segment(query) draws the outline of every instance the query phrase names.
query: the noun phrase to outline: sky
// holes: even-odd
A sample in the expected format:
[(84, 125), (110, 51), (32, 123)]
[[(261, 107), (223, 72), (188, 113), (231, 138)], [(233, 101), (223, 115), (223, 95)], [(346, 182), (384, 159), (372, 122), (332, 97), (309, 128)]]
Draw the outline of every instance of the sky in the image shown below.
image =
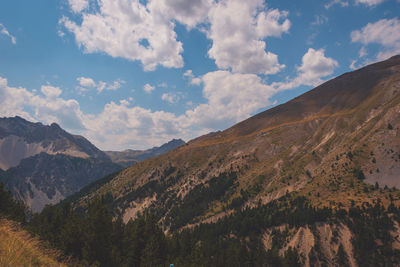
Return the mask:
[(102, 150), (144, 149), (160, 145), (174, 138), (181, 138), (186, 141), (207, 133), (225, 129), (251, 116), (287, 101), (334, 77), (400, 53), (400, 0), (308, 0), (298, 1), (276, 0), (73, 0), (1, 0), (0, 5), (0, 117), (20, 116), (28, 120), (48, 124), (55, 122), (70, 133), (83, 135)]

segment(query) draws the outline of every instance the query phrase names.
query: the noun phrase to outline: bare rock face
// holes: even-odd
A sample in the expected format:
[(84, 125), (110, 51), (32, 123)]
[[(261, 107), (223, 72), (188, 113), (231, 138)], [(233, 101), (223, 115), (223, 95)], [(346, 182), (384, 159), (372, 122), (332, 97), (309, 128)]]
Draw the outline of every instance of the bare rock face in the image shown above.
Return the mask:
[(17, 166), (21, 160), (38, 154), (42, 152), (49, 154), (61, 154), (83, 158), (96, 158), (104, 160), (109, 160), (108, 156), (103, 152), (97, 148), (82, 136), (72, 135), (63, 130), (55, 122), (49, 126), (38, 123), (34, 123), (27, 121), (22, 118), (17, 116), (12, 118), (0, 118), (0, 168), (6, 170), (11, 167)]

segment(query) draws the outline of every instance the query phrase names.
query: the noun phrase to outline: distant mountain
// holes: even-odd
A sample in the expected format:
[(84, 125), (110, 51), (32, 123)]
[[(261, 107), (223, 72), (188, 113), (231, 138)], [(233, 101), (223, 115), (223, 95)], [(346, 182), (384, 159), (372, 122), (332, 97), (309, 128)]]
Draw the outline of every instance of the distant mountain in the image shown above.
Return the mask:
[[(400, 255), (397, 236), (400, 232), (397, 215), (386, 219), (383, 207), (400, 207), (400, 191), (393, 187), (400, 187), (400, 55), (389, 59), (337, 77), (288, 102), (258, 114), (223, 131), (201, 136), (167, 153), (135, 164), (95, 186), (85, 188), (85, 194), (81, 194), (79, 199), (71, 198), (75, 207), (86, 207), (88, 201), (106, 193), (115, 216), (121, 216), (126, 222), (149, 210), (156, 216), (159, 224), (165, 232), (189, 234), (182, 229), (194, 229), (191, 242), (192, 256), (200, 251), (201, 245), (217, 233), (223, 233), (212, 245), (228, 239), (244, 244), (255, 238), (255, 246), (264, 246), (265, 250), (274, 248), (282, 256), (291, 247), (297, 249), (302, 256), (302, 263), (306, 266), (343, 266), (337, 262), (347, 262), (352, 266), (378, 266), (386, 249), (390, 255)], [(317, 219), (309, 221), (315, 208), (319, 209)], [(341, 209), (334, 217), (326, 214)], [(287, 213), (279, 215), (286, 207)], [(370, 213), (363, 217), (362, 212)], [(385, 232), (385, 237), (378, 235)]]
[(159, 147), (154, 147), (150, 149), (146, 150), (133, 150), (129, 149), (122, 151), (104, 151), (110, 157), (112, 161), (126, 167), (149, 158), (157, 156), (168, 152), (178, 147), (187, 144), (183, 140), (179, 139), (174, 139), (166, 143)]
[(165, 153), (185, 143), (184, 141), (175, 139), (159, 147), (141, 151), (129, 150), (121, 152), (103, 152), (82, 136), (70, 134), (54, 123), (49, 126), (41, 123), (32, 123), (18, 116), (10, 118), (0, 118), (0, 182), (5, 183), (15, 196), (23, 201), (35, 212), (41, 211), (46, 204), (54, 204), (79, 190), (90, 183), (142, 160)]
[(109, 160), (108, 156), (103, 152), (97, 148), (82, 136), (72, 135), (60, 128), (55, 122), (49, 126), (38, 123), (33, 123), (17, 116), (12, 118), (0, 118), (0, 168), (6, 170), (11, 167), (17, 166), (22, 159), (44, 152), (48, 154), (63, 154), (76, 157), (85, 158), (94, 158), (104, 160)]
[(94, 181), (111, 173), (121, 170), (121, 166), (110, 161), (106, 161), (93, 158), (84, 158), (74, 157), (62, 154), (50, 155), (43, 152), (34, 156), (22, 160), (18, 166), (11, 168), (4, 172), (0, 172), (0, 182), (4, 183), (11, 189), (18, 199), (23, 199), (26, 204), (35, 212), (42, 210), (46, 204), (55, 204), (66, 197), (78, 191), (86, 185)]
[(0, 118), (0, 179), (17, 198), (22, 200), (35, 212), (39, 211), (47, 204), (54, 204), (76, 192), (84, 186), (108, 174), (121, 170), (122, 166), (112, 162), (108, 156), (83, 137), (70, 134), (54, 123), (49, 126), (38, 123), (32, 123), (18, 116), (10, 118)]

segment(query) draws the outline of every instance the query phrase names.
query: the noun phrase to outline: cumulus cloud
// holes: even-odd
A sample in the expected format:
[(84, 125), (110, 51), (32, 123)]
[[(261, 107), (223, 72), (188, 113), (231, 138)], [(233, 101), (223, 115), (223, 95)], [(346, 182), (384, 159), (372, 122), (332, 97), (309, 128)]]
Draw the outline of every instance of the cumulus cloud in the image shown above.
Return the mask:
[(94, 140), (97, 145), (98, 143), (102, 149), (125, 149), (129, 147), (138, 148), (146, 148), (161, 144), (177, 136), (186, 137), (185, 130), (181, 127), (179, 118), (174, 114), (162, 111), (153, 112), (149, 109), (145, 109), (137, 106), (131, 107), (123, 103), (118, 104), (113, 102), (106, 104), (102, 113), (97, 115), (88, 115), (87, 126), (90, 131), (87, 131), (86, 135), (90, 140)]
[(187, 70), (184, 74), (183, 76), (189, 79), (189, 83), (192, 85), (200, 85), (202, 81), (201, 78), (197, 77), (196, 78), (192, 71), (193, 70)]
[(203, 92), (203, 96), (207, 99), (207, 103), (198, 105), (192, 110), (186, 111), (187, 120), (190, 124), (199, 126), (205, 129), (223, 129), (250, 116), (254, 112), (261, 108), (271, 104), (269, 98), (277, 91), (271, 86), (263, 84), (261, 78), (254, 74), (248, 74), (232, 73), (228, 71), (216, 71), (205, 74), (202, 78), (204, 85)]
[(332, 74), (335, 68), (338, 67), (338, 62), (331, 58), (325, 57), (325, 50), (323, 49), (316, 50), (312, 48), (309, 48), (306, 54), (302, 58), (302, 65), (298, 69), (303, 84), (308, 85), (316, 85), (321, 82), (321, 78)]
[(0, 23), (0, 34), (2, 34), (10, 38), (10, 39), (13, 45), (14, 44), (15, 46), (16, 42), (16, 38), (12, 35), (11, 35), (4, 25)]
[[(242, 73), (274, 74), (280, 71), (285, 66), (279, 63), (277, 55), (267, 50), (267, 45), (265, 41), (266, 37), (278, 37), (289, 31), (290, 25), (287, 11), (281, 11), (277, 9), (268, 9), (263, 0), (226, 0), (222, 1), (208, 0), (189, 1), (181, 0), (150, 0), (145, 3), (138, 0), (98, 0), (99, 9), (88, 12), (81, 12), (81, 20), (77, 22), (65, 16), (58, 22), (74, 35), (77, 43), (87, 53), (104, 52), (113, 57), (119, 57), (134, 61), (138, 60), (142, 63), (145, 70), (149, 71), (153, 70), (159, 65), (170, 68), (178, 68), (183, 67), (183, 60), (181, 55), (183, 51), (182, 43), (177, 40), (177, 35), (174, 29), (176, 21), (190, 29), (198, 26), (213, 43), (208, 53), (210, 58), (214, 59), (218, 67)], [(84, 0), (70, 0), (71, 9), (80, 12), (87, 7)]]
[[(372, 44), (378, 44), (381, 46), (381, 50), (376, 56), (376, 60), (383, 60), (400, 53), (400, 21), (396, 18), (391, 19), (382, 19), (374, 23), (369, 23), (360, 30), (356, 30), (351, 33), (351, 38), (352, 42), (356, 42), (360, 43), (365, 46)], [(362, 48), (364, 51), (360, 50), (360, 57), (364, 56), (365, 48)]]
[(147, 84), (144, 85), (143, 89), (145, 92), (150, 94), (151, 93), (155, 90), (155, 86), (151, 86), (151, 85), (147, 83)]
[(109, 85), (104, 89), (108, 90), (112, 90), (114, 91), (120, 88), (122, 85), (123, 83), (124, 85), (125, 81), (119, 79), (119, 80), (114, 81), (112, 84)]
[(231, 69), (235, 72), (246, 73), (275, 74), (285, 67), (279, 63), (277, 55), (271, 52), (266, 52), (266, 42), (263, 40), (268, 37), (279, 37), (284, 33), (288, 33), (290, 26), (290, 22), (287, 18), (288, 12), (275, 9), (267, 9), (262, 0), (251, 0), (247, 1), (235, 0), (229, 1), (220, 1), (211, 9), (209, 14), (210, 28), (207, 34), (213, 43), (208, 53), (210, 58), (214, 59), (218, 67), (224, 69)]
[[(163, 13), (156, 10), (149, 9), (138, 0), (98, 0), (99, 10), (81, 13), (81, 19), (79, 24), (67, 17), (61, 18), (59, 22), (62, 25), (69, 31), (74, 34), (77, 44), (84, 49), (84, 52), (89, 53), (103, 52), (113, 57), (119, 57), (134, 61), (138, 60), (142, 63), (145, 70), (153, 70), (159, 65), (170, 68), (178, 68), (183, 66), (183, 60), (181, 54), (183, 52), (182, 43), (177, 40), (177, 35), (174, 30), (175, 25), (171, 19)], [(149, 6), (153, 3), (150, 1)]]
[[(228, 71), (214, 71), (201, 77), (204, 85), (203, 94), (207, 102), (190, 108), (182, 116), (163, 111), (153, 111), (137, 106), (130, 106), (126, 100), (119, 103), (111, 102), (105, 105), (103, 112), (95, 115), (88, 115), (85, 125), (89, 130), (84, 135), (104, 149), (148, 148), (155, 145), (159, 145), (173, 138), (180, 137), (187, 140), (208, 132), (226, 128), (237, 122), (246, 118), (258, 110), (271, 104), (269, 100), (272, 95), (278, 91), (271, 86), (263, 84), (261, 78), (254, 74), (246, 74), (232, 73)], [(166, 93), (162, 95), (163, 100), (174, 103), (182, 98), (182, 94)]]
[(284, 90), (288, 89), (295, 88), (301, 85), (316, 86), (323, 82), (322, 78), (333, 74), (335, 68), (339, 65), (337, 61), (331, 58), (325, 56), (325, 50), (323, 49), (316, 50), (310, 47), (307, 52), (303, 55), (302, 60), (302, 64), (297, 69), (298, 75), (293, 79), (288, 82), (281, 82), (272, 84), (280, 90)]
[(177, 21), (186, 26), (190, 29), (194, 27), (198, 24), (204, 22), (207, 18), (208, 13), (212, 6), (214, 0), (198, 0), (194, 1), (180, 0), (153, 0), (148, 4), (148, 8), (153, 11), (151, 12), (157, 13), (165, 17), (168, 17)]
[(81, 91), (85, 91), (89, 88), (97, 88), (97, 90), (100, 94), (103, 90), (114, 90), (114, 91), (120, 88), (125, 82), (124, 80), (118, 79), (113, 82), (114, 83), (108, 84), (104, 81), (100, 81), (96, 83), (92, 78), (84, 77), (78, 77), (77, 80), (81, 86), (77, 88)]
[(180, 93), (170, 92), (168, 93), (163, 93), (161, 97), (161, 99), (170, 103), (170, 104), (174, 104), (178, 102), (181, 98), (181, 94)]
[(58, 97), (62, 92), (60, 88), (51, 86), (49, 85), (45, 85), (47, 86), (41, 86), (41, 91), (47, 98), (52, 99)]
[(81, 86), (86, 87), (95, 87), (97, 86), (93, 79), (92, 78), (82, 77), (78, 77), (77, 80)]
[(363, 4), (371, 7), (374, 6), (381, 4), (384, 0), (355, 0), (356, 4)]
[(9, 86), (7, 79), (0, 77), (0, 116), (14, 116), (18, 115), (30, 120), (37, 121), (40, 117), (40, 121), (47, 123), (57, 122), (64, 127), (74, 130), (82, 130), (86, 127), (83, 126), (83, 115), (80, 109), (79, 103), (73, 99), (65, 100), (59, 97), (62, 92), (58, 87), (47, 85), (41, 87), (41, 91), (45, 97), (43, 97), (24, 88), (20, 87), (17, 88)]
[(89, 6), (89, 4), (88, 0), (68, 0), (71, 10), (75, 13), (79, 13), (81, 12)]

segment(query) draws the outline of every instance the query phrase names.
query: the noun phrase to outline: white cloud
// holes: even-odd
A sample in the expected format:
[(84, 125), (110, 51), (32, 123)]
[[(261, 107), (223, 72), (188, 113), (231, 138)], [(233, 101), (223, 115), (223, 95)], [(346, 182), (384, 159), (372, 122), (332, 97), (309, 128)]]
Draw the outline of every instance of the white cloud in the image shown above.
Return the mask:
[(106, 90), (107, 84), (108, 83), (101, 81), (99, 81), (97, 84), (97, 90), (99, 93), (103, 91), (105, 88)]
[(326, 57), (324, 49), (314, 50), (313, 48), (309, 48), (307, 52), (302, 59), (302, 65), (297, 69), (300, 73), (300, 77), (302, 78), (302, 84), (309, 85), (316, 85), (321, 82), (321, 78), (332, 74), (335, 68), (338, 67), (338, 62), (331, 58)]
[(143, 90), (147, 93), (152, 93), (150, 92), (154, 91), (155, 87), (150, 85), (151, 84), (145, 84), (143, 88)]
[(170, 103), (173, 104), (178, 103), (181, 98), (181, 94), (172, 92), (168, 92), (170, 93), (163, 93), (161, 97), (161, 99)]
[(276, 91), (273, 87), (263, 84), (261, 78), (254, 74), (248, 74), (232, 73), (228, 71), (216, 71), (205, 74), (202, 78), (204, 85), (203, 92), (203, 96), (207, 99), (207, 103), (198, 105), (192, 110), (186, 111), (188, 123), (198, 126), (205, 129), (223, 129), (246, 118), (259, 109), (267, 106), (271, 104), (269, 99)]
[[(121, 100), (119, 104), (112, 102), (108, 103), (100, 114), (86, 116), (86, 126), (89, 130), (84, 135), (104, 149), (125, 149), (129, 147), (138, 148), (145, 148), (161, 144), (173, 138), (180, 137), (187, 140), (208, 132), (228, 127), (237, 122), (246, 118), (261, 108), (271, 104), (269, 100), (276, 91), (273, 87), (263, 84), (261, 78), (253, 74), (246, 74), (232, 73), (228, 71), (217, 71), (208, 73), (201, 78), (204, 84), (203, 93), (207, 103), (191, 107), (182, 115), (176, 115), (172, 113), (161, 111), (153, 111), (136, 106), (130, 107), (127, 102)], [(181, 99), (181, 95), (173, 93), (167, 93), (162, 96), (163, 100), (174, 103)]]
[(349, 4), (348, 1), (340, 0), (331, 0), (331, 1), (325, 4), (324, 6), (327, 10), (328, 9), (332, 6), (338, 4), (342, 7), (346, 7), (350, 5)]
[(189, 83), (192, 85), (200, 85), (202, 81), (201, 78), (197, 77), (195, 77), (192, 71), (193, 70), (187, 70), (184, 74), (183, 76), (188, 78), (189, 79)]
[(108, 90), (112, 90), (114, 91), (120, 88), (122, 85), (123, 83), (124, 85), (125, 81), (119, 79), (119, 80), (114, 81), (112, 84), (109, 85), (104, 89)]
[(187, 137), (185, 130), (181, 127), (179, 117), (171, 113), (160, 111), (152, 112), (151, 110), (142, 108), (137, 106), (131, 107), (123, 103), (119, 104), (112, 102), (105, 105), (103, 112), (101, 114), (89, 116), (86, 124), (89, 130), (86, 134), (89, 139), (94, 141), (104, 149), (113, 149), (140, 148), (146, 148), (161, 144), (177, 136), (183, 137)]
[(385, 0), (355, 0), (356, 4), (363, 4), (369, 6), (375, 6), (380, 4)]
[(337, 61), (331, 58), (325, 56), (325, 50), (323, 49), (316, 50), (312, 48), (309, 48), (302, 58), (302, 65), (297, 68), (298, 76), (288, 82), (280, 82), (272, 84), (277, 87), (279, 90), (283, 90), (295, 88), (301, 85), (316, 86), (323, 82), (322, 78), (333, 74), (335, 68), (339, 65)]
[[(352, 42), (358, 42), (366, 46), (372, 44), (378, 44), (382, 47), (381, 51), (377, 54), (376, 59), (379, 60), (383, 60), (400, 53), (400, 21), (396, 18), (391, 19), (382, 19), (374, 23), (369, 23), (360, 30), (353, 31), (351, 34), (351, 38)], [(364, 53), (360, 52), (360, 56)]]
[(114, 90), (114, 91), (120, 88), (125, 82), (124, 80), (119, 79), (115, 80), (112, 84), (108, 84), (104, 81), (100, 81), (96, 83), (92, 78), (86, 77), (78, 77), (77, 80), (81, 86), (77, 88), (82, 92), (87, 90), (87, 88), (94, 88), (96, 87), (98, 92), (100, 93), (104, 90)]
[(49, 85), (45, 85), (47, 86), (41, 86), (41, 91), (44, 95), (50, 99), (58, 97), (62, 92), (60, 88), (51, 86)]
[(84, 49), (84, 52), (89, 53), (104, 52), (113, 57), (119, 57), (134, 61), (139, 60), (143, 65), (145, 70), (153, 70), (159, 65), (170, 68), (178, 68), (183, 66), (183, 60), (181, 54), (183, 52), (182, 43), (177, 40), (177, 35), (174, 30), (174, 24), (169, 17), (165, 17), (161, 12), (153, 11), (149, 9), (137, 0), (98, 0), (99, 10), (92, 13), (82, 13), (81, 23), (77, 23), (66, 17), (62, 18), (59, 23), (74, 34), (77, 44)]
[(213, 42), (212, 46), (208, 52), (210, 58), (214, 59), (218, 67), (224, 69), (232, 69), (234, 72), (272, 74), (279, 72), (285, 66), (278, 63), (278, 55), (271, 52), (266, 52), (266, 42), (263, 40), (268, 37), (280, 37), (283, 33), (287, 33), (290, 27), (290, 22), (287, 18), (288, 12), (275, 9), (267, 9), (262, 0), (251, 0), (247, 1), (235, 0), (229, 1), (220, 1), (210, 10), (209, 19), (211, 25), (207, 35)]
[(78, 77), (77, 79), (80, 85), (84, 87), (95, 87), (97, 86), (93, 79), (91, 78), (82, 77)]
[[(248, 73), (275, 74), (285, 66), (278, 63), (278, 55), (266, 50), (265, 37), (279, 37), (290, 30), (290, 22), (287, 18), (289, 12), (276, 9), (268, 9), (262, 0), (226, 0), (222, 1), (208, 0), (189, 1), (183, 0), (150, 0), (145, 4), (138, 0), (98, 0), (99, 10), (81, 13), (82, 18), (79, 23), (64, 16), (59, 23), (74, 34), (77, 43), (87, 53), (104, 52), (113, 57), (120, 57), (134, 61), (138, 60), (143, 64), (145, 71), (153, 70), (159, 65), (170, 68), (178, 68), (183, 67), (183, 60), (181, 54), (183, 50), (182, 43), (177, 40), (177, 35), (174, 29), (176, 20), (190, 29), (200, 25), (201, 30), (212, 40), (213, 44), (208, 53), (211, 59), (215, 59), (217, 66), (224, 69), (231, 69), (235, 72)], [(76, 10), (81, 10), (82, 3)]]
[(13, 45), (14, 44), (15, 46), (16, 42), (16, 38), (8, 32), (8, 31), (4, 25), (0, 23), (0, 34), (1, 34), (5, 35), (9, 37)]
[(64, 127), (74, 130), (83, 130), (83, 116), (78, 102), (72, 99), (66, 100), (59, 98), (61, 91), (58, 87), (47, 85), (41, 87), (41, 91), (45, 97), (43, 97), (22, 87), (9, 87), (7, 79), (0, 77), (0, 116), (14, 116), (19, 115), (29, 120), (36, 121), (40, 118), (40, 121), (47, 123), (57, 122)]
[(71, 10), (75, 13), (79, 13), (85, 9), (89, 6), (89, 4), (88, 0), (68, 0)]
[(207, 18), (208, 13), (213, 4), (213, 0), (198, 0), (194, 1), (180, 0), (153, 0), (149, 2), (148, 8), (153, 12), (157, 13), (162, 14), (162, 16), (177, 20), (179, 22), (187, 26), (189, 29), (194, 27), (198, 24), (204, 22)]

